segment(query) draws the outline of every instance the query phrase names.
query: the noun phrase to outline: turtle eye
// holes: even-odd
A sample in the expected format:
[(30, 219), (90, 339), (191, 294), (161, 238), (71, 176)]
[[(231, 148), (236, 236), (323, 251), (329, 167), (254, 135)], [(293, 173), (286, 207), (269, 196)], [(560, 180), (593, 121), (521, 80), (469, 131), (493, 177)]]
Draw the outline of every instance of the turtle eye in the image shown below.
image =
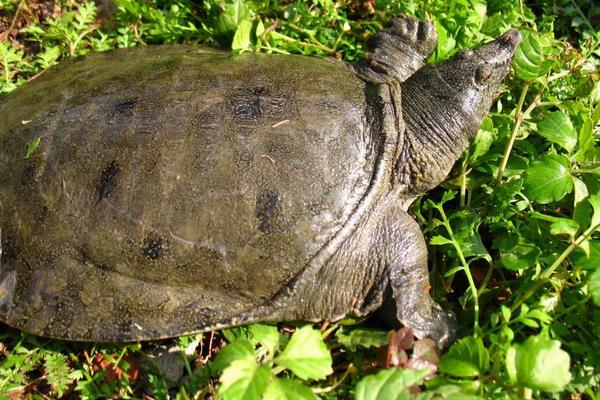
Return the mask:
[(481, 84), (487, 81), (492, 75), (492, 68), (488, 65), (487, 64), (478, 67), (475, 72), (475, 79), (476, 83)]
[(470, 58), (473, 54), (473, 51), (470, 49), (466, 48), (461, 50), (460, 50), (458, 54), (459, 58), (466, 59)]

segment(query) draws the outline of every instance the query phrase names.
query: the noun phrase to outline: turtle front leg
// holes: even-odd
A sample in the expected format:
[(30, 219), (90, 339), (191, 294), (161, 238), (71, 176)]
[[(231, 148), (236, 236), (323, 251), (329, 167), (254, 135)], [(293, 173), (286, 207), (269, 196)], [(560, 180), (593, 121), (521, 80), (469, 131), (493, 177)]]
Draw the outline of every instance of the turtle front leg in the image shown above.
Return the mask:
[(387, 313), (386, 319), (392, 318), (391, 312), (395, 312), (395, 317), (402, 325), (410, 327), (418, 338), (430, 337), (435, 340), (440, 348), (447, 346), (454, 338), (457, 329), (457, 325), (452, 313), (444, 311), (438, 304), (433, 301), (429, 293), (430, 286), (427, 265), (427, 250), (425, 241), (418, 225), (410, 215), (403, 211), (387, 216), (385, 223), (386, 241), (386, 247), (395, 251), (387, 253), (389, 267), (384, 278), (387, 284), (386, 294), (391, 294), (391, 298), (383, 300), (385, 304), (395, 307), (384, 307), (382, 312)]
[(437, 34), (433, 21), (422, 21), (412, 17), (402, 15), (392, 20), (391, 26), (376, 34), (367, 42), (366, 47), (368, 51), (362, 64), (359, 65), (359, 73), (369, 79), (378, 82), (387, 82), (394, 79), (401, 83), (426, 64), (426, 59), (435, 47), (437, 40)]

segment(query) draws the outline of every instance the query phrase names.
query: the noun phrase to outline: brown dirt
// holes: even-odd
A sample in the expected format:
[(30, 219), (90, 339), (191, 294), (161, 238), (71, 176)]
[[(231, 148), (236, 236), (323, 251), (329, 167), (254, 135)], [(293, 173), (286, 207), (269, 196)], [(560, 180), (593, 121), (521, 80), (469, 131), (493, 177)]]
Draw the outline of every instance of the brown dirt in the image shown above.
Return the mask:
[(15, 6), (13, 10), (9, 11), (0, 11), (0, 41), (8, 41), (14, 46), (23, 50), (26, 54), (31, 55), (35, 53), (37, 49), (35, 44), (25, 41), (23, 36), (21, 30), (33, 24), (39, 24), (49, 19), (58, 17), (61, 10), (59, 5), (51, 0), (14, 0)]

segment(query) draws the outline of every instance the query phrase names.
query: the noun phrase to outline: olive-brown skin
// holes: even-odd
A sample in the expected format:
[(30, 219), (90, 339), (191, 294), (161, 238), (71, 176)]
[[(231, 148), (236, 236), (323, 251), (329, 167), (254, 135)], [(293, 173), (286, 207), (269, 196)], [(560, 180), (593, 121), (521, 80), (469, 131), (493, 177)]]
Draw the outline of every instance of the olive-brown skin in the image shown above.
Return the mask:
[[(456, 149), (421, 152), (430, 145), (422, 141), (420, 118), (402, 118), (407, 109), (415, 117), (421, 104), (430, 105), (434, 98), (419, 94), (419, 70), (436, 41), (432, 24), (399, 19), (421, 35), (409, 39), (391, 28), (384, 32), (402, 43), (389, 56), (408, 66), (388, 79), (376, 65), (388, 49), (375, 46), (368, 65), (351, 66), (337, 61), (297, 56), (244, 54), (236, 55), (184, 46), (154, 47), (98, 54), (54, 68), (0, 101), (0, 219), (2, 251), (0, 278), (0, 317), (5, 323), (35, 334), (65, 339), (102, 341), (154, 339), (258, 321), (338, 319), (346, 315), (363, 316), (386, 303), (392, 304), (390, 320), (410, 325), (419, 336), (432, 336), (443, 346), (452, 335), (452, 319), (429, 298), (425, 243), (415, 221), (405, 212), (416, 195), (441, 181), (480, 123), (472, 119), (473, 110), (454, 112), (449, 133), (459, 135)], [(39, 138), (39, 145), (28, 158), (23, 158), (28, 145)], [(486, 91), (476, 107), (489, 107)], [(428, 158), (443, 162), (428, 165)], [(401, 90), (414, 95), (401, 97)]]

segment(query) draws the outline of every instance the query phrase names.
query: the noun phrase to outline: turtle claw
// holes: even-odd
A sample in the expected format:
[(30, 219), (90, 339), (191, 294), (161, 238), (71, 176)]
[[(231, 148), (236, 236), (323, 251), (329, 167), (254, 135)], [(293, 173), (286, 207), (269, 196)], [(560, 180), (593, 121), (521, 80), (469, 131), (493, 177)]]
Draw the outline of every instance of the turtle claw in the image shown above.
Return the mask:
[(437, 34), (434, 23), (428, 20), (422, 21), (412, 17), (403, 15), (393, 20), (390, 32), (395, 35), (407, 45), (421, 54), (425, 57), (429, 55), (433, 50), (436, 44), (437, 38)]
[(401, 83), (425, 65), (425, 60), (435, 47), (437, 40), (435, 25), (430, 21), (420, 21), (415, 18), (402, 15), (394, 19), (389, 27), (371, 37), (366, 44), (368, 52), (363, 63), (360, 67), (360, 73), (368, 79), (378, 81), (389, 81), (391, 76)]

